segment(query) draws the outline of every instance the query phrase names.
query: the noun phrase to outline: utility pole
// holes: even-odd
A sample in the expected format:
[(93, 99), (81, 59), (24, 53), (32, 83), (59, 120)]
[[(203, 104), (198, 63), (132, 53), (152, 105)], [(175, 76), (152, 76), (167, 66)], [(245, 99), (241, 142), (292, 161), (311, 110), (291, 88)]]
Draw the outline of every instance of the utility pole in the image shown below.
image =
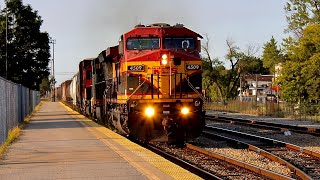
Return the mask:
[(8, 81), (8, 19), (7, 4), (5, 10), (6, 8), (6, 46), (5, 44), (6, 48), (6, 78)]
[(240, 102), (242, 102), (242, 89), (241, 76), (241, 66), (238, 70), (240, 82), (239, 88), (240, 86), (240, 96), (239, 99), (240, 97)]
[(240, 102), (242, 102), (242, 89), (241, 76), (240, 77)]
[(50, 36), (49, 43), (51, 43), (53, 46), (53, 53), (52, 58), (53, 56), (52, 61), (52, 72), (53, 84), (53, 88), (52, 93), (53, 91), (53, 97), (52, 101), (55, 102), (55, 79), (54, 64), (54, 46), (56, 42), (56, 40), (51, 38)]
[(255, 97), (255, 101), (257, 104), (258, 93), (257, 95), (258, 91), (258, 79), (257, 81), (258, 77), (257, 79), (257, 74), (255, 74), (256, 78), (256, 84), (255, 89), (256, 93)]

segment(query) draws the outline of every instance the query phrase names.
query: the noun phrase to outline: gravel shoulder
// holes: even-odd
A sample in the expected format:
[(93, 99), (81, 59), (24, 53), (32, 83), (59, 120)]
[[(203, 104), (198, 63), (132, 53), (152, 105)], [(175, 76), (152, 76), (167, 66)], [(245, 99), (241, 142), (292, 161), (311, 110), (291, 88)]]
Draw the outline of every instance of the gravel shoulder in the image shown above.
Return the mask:
[[(284, 132), (271, 130), (262, 129), (244, 126), (239, 125), (231, 124), (226, 125), (225, 123), (211, 122), (207, 121), (208, 124), (211, 123), (218, 127), (244, 132), (274, 139), (297, 145), (310, 150), (315, 151), (320, 153), (320, 138), (316, 136), (305, 134), (298, 133), (294, 132), (291, 132), (291, 135), (285, 135)], [(214, 111), (207, 111), (207, 115), (222, 117), (228, 117), (245, 119), (277, 123), (292, 125), (303, 126), (307, 127), (320, 128), (320, 123), (315, 121), (306, 121), (294, 120), (286, 118), (277, 118), (265, 116), (255, 116), (236, 113), (226, 113)]]
[(266, 116), (258, 116), (245, 114), (235, 113), (222, 112), (220, 111), (207, 110), (206, 112), (206, 116), (207, 115), (222, 117), (227, 117), (244, 119), (251, 120), (261, 121), (268, 122), (285, 124), (292, 125), (307, 127), (312, 128), (320, 128), (320, 122), (318, 121), (316, 121), (296, 120), (288, 118), (282, 118)]

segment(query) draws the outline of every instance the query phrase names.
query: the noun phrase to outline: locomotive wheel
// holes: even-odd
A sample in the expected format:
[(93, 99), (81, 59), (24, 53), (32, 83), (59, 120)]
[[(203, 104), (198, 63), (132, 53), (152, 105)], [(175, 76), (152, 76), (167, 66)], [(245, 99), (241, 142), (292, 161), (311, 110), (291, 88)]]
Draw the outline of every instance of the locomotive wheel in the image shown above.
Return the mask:
[(185, 147), (185, 133), (182, 126), (176, 122), (172, 124), (168, 127), (168, 144), (173, 145), (174, 145), (181, 148)]
[(150, 123), (147, 119), (143, 119), (135, 114), (129, 114), (128, 117), (128, 128), (130, 132), (130, 136), (134, 137), (137, 140), (143, 142), (149, 142), (151, 138), (151, 134), (152, 128)]

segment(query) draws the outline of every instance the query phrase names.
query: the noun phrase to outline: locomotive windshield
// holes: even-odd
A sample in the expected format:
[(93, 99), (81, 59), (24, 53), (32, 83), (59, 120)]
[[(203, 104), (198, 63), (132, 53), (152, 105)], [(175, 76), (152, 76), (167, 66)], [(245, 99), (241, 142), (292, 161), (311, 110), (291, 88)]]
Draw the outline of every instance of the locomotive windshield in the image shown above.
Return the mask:
[(195, 42), (194, 38), (182, 37), (168, 37), (164, 38), (164, 48), (167, 49), (195, 49)]
[(160, 47), (160, 39), (158, 38), (129, 38), (127, 39), (126, 48), (129, 50), (137, 50), (154, 49), (159, 49)]

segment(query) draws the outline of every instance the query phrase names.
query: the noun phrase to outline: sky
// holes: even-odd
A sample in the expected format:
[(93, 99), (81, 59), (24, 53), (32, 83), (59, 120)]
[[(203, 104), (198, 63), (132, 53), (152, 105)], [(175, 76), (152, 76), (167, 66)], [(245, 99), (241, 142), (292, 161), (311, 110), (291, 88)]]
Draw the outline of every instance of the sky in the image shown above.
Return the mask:
[[(56, 86), (69, 79), (76, 73), (79, 62), (85, 58), (96, 57), (100, 52), (108, 47), (117, 45), (119, 39), (122, 34), (129, 31), (138, 23), (145, 24), (150, 24), (159, 22), (163, 22), (171, 24), (182, 23), (188, 28), (204, 36), (207, 35), (210, 39), (210, 53), (211, 57), (215, 57), (227, 63), (224, 58), (227, 51), (226, 39), (231, 40), (242, 50), (246, 50), (247, 47), (253, 45), (260, 48), (256, 55), (261, 56), (263, 49), (263, 45), (274, 36), (279, 45), (287, 35), (283, 32), (287, 25), (284, 8), (284, 6), (287, 0), (209, 0), (53, 0), (23, 0), (23, 4), (30, 4), (33, 10), (37, 10), (43, 21), (41, 31), (46, 31), (56, 42), (54, 49), (55, 74), (57, 82)], [(4, 8), (4, 0), (0, 0), (0, 6)]]

